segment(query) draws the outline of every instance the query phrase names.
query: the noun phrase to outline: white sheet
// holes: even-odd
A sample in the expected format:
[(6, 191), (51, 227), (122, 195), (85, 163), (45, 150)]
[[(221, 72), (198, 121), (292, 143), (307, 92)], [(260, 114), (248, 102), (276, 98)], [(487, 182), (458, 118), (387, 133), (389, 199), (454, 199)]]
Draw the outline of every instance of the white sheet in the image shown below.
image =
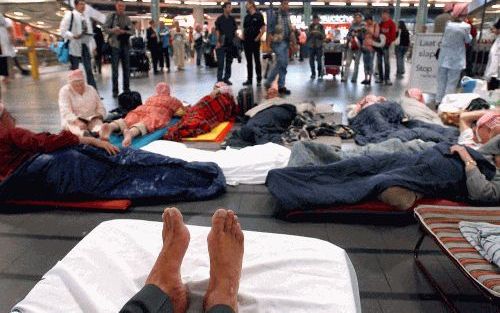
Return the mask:
[[(161, 223), (133, 220), (113, 220), (101, 224), (91, 232), (66, 256), (51, 269), (26, 297), (12, 309), (23, 313), (92, 312), (117, 312), (143, 285), (161, 247)], [(316, 313), (361, 312), (359, 293), (355, 271), (347, 255), (343, 249), (322, 240), (293, 236), (254, 232), (245, 232), (245, 253), (238, 301), (240, 313), (260, 312), (273, 313), (312, 312)], [(183, 282), (187, 283), (190, 293), (190, 307), (188, 312), (202, 312), (202, 299), (208, 283), (209, 273), (209, 260), (206, 241), (209, 227), (189, 226), (191, 241), (181, 269)]]
[(141, 149), (143, 150), (187, 161), (214, 162), (223, 170), (228, 185), (249, 184), (264, 184), (269, 170), (277, 168), (282, 168), (287, 166), (291, 152), (288, 148), (272, 143), (248, 147), (241, 149), (233, 149), (229, 147), (225, 150), (213, 151), (209, 151), (198, 149), (188, 147), (181, 143), (161, 140), (150, 143)]

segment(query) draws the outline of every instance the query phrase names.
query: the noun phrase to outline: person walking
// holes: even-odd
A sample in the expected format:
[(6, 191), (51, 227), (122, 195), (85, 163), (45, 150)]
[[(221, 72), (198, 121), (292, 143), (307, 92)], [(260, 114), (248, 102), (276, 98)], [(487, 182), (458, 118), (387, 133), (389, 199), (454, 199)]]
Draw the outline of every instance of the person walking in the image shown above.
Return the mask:
[(405, 73), (405, 61), (404, 59), (410, 45), (410, 35), (408, 30), (404, 21), (399, 21), (398, 26), (398, 34), (399, 42), (395, 48), (397, 71), (397, 78), (402, 78)]
[(123, 84), (123, 92), (130, 92), (130, 44), (129, 39), (133, 34), (133, 29), (131, 19), (125, 14), (126, 4), (121, 0), (117, 0), (115, 3), (115, 12), (109, 14), (104, 25), (104, 32), (109, 35), (109, 43), (112, 49), (112, 86), (113, 97), (117, 97), (119, 92), (118, 85), (118, 66), (120, 62), (122, 66)]
[(181, 28), (178, 21), (174, 21), (173, 28), (171, 32), (171, 36), (173, 39), (173, 57), (174, 63), (179, 71), (184, 70), (185, 59), (185, 55), (186, 49), (185, 50), (186, 40), (186, 34), (185, 30)]
[(198, 24), (195, 27), (193, 38), (194, 42), (194, 47), (196, 54), (196, 64), (198, 67), (201, 66), (201, 62), (203, 53), (203, 42), (202, 25)]
[(341, 80), (342, 82), (346, 82), (349, 77), (349, 73), (352, 61), (354, 60), (354, 71), (351, 78), (351, 82), (354, 83), (357, 81), (358, 72), (362, 53), (361, 51), (362, 35), (362, 31), (365, 27), (365, 23), (363, 21), (363, 17), (361, 13), (358, 12), (354, 14), (353, 21), (349, 29), (348, 33), (346, 37), (348, 46), (346, 51), (345, 72)]
[(380, 52), (377, 52), (377, 61), (379, 77), (378, 78), (377, 83), (381, 83), (383, 82), (387, 85), (392, 85), (392, 82), (390, 80), (390, 48), (391, 44), (395, 41), (396, 37), (396, 25), (392, 19), (389, 10), (384, 10), (382, 13), (382, 20), (380, 24), (380, 33), (385, 36), (385, 44), (380, 50)]
[(267, 39), (270, 43), (277, 60), (276, 65), (271, 71), (265, 84), (266, 89), (270, 88), (275, 79), (279, 76), (278, 81), (278, 92), (282, 95), (290, 95), (292, 92), (285, 87), (288, 62), (289, 58), (289, 51), (291, 46), (296, 47), (296, 40), (292, 30), (292, 25), (289, 13), (289, 1), (285, 0), (281, 2), (280, 9), (275, 13), (271, 15), (268, 22)]
[(152, 59), (154, 75), (159, 73), (158, 68), (159, 63), (160, 59), (160, 52), (159, 37), (156, 30), (156, 24), (154, 20), (150, 20), (149, 25), (149, 26), (146, 31), (147, 49), (150, 51)]
[(253, 79), (253, 59), (255, 62), (255, 70), (257, 78), (257, 86), (261, 86), (262, 76), (262, 72), (260, 58), (260, 44), (262, 36), (265, 31), (265, 24), (263, 16), (260, 12), (258, 12), (254, 2), (247, 2), (246, 7), (248, 13), (245, 17), (243, 31), (243, 44), (247, 65), (247, 80), (242, 84), (245, 86), (252, 85)]
[(167, 69), (167, 72), (170, 72), (170, 33), (169, 28), (165, 26), (164, 22), (160, 21), (159, 26), (158, 34), (160, 39), (160, 54), (159, 59), (160, 65), (160, 69), (162, 72), (164, 67), (168, 68)]
[(375, 50), (373, 45), (375, 40), (379, 37), (379, 25), (373, 21), (373, 17), (370, 15), (365, 15), (365, 28), (362, 32), (363, 36), (362, 47), (363, 61), (364, 65), (365, 79), (360, 83), (366, 85), (370, 85), (372, 77), (373, 71), (373, 63)]
[(317, 63), (318, 76), (321, 80), (323, 76), (322, 60), (323, 54), (323, 43), (326, 37), (325, 31), (323, 25), (320, 24), (320, 18), (316, 13), (313, 17), (312, 23), (309, 26), (308, 30), (307, 41), (310, 51), (309, 59), (311, 71), (311, 79), (315, 79), (316, 77), (315, 63)]
[(471, 43), (472, 37), (470, 34), (470, 25), (463, 21), (468, 12), (467, 3), (459, 3), (454, 6), (452, 14), (452, 18), (447, 25), (441, 42), (438, 60), (439, 68), (438, 68), (436, 100), (436, 105), (440, 104), (445, 94), (454, 93), (456, 89), (462, 71), (466, 66), (466, 49), (465, 44)]
[(87, 83), (97, 89), (96, 83), (93, 74), (92, 67), (91, 44), (93, 44), (93, 33), (92, 24), (89, 18), (84, 13), (86, 4), (84, 0), (75, 0), (74, 5), (75, 9), (69, 12), (66, 12), (60, 24), (61, 35), (65, 40), (69, 40), (70, 70), (77, 70), (81, 61), (84, 67), (87, 80)]
[(234, 40), (236, 35), (237, 25), (235, 19), (230, 15), (232, 10), (231, 2), (224, 2), (222, 6), (223, 14), (216, 19), (215, 23), (217, 34), (217, 41), (216, 52), (218, 64), (217, 79), (218, 82), (224, 82), (228, 85), (233, 85), (230, 81), (231, 73), (231, 67), (235, 51)]

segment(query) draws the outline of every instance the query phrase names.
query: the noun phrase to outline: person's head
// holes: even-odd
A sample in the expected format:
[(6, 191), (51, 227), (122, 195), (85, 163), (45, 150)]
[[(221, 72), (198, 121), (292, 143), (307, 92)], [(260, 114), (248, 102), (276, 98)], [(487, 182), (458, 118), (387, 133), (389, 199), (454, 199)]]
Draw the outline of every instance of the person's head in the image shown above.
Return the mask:
[(74, 6), (77, 11), (81, 13), (83, 13), (85, 10), (85, 6), (86, 4), (84, 0), (74, 0)]
[(247, 1), (246, 6), (247, 11), (251, 14), (255, 13), (257, 9), (257, 8), (254, 2), (252, 1)]
[(80, 94), (83, 94), (86, 86), (85, 79), (83, 72), (81, 69), (75, 69), (77, 70), (70, 71), (68, 75), (68, 81), (74, 91)]
[(476, 142), (484, 144), (488, 142), (492, 138), (499, 134), (500, 134), (500, 113), (492, 111), (486, 113), (476, 121), (476, 126), (474, 129), (474, 138)]
[(289, 1), (287, 0), (283, 1), (281, 3), (281, 10), (285, 11), (286, 12), (290, 11), (289, 10)]
[(361, 13), (358, 12), (354, 14), (354, 23), (359, 24), (363, 21), (363, 17)]
[(223, 12), (225, 15), (229, 15), (231, 13), (232, 9), (232, 7), (231, 2), (224, 2), (222, 5)]
[(451, 13), (452, 9), (453, 11), (454, 3), (452, 2), (447, 2), (443, 8), (443, 12), (446, 13)]
[(164, 27), (165, 29), (165, 23), (162, 21), (160, 21), (159, 24), (159, 28), (163, 29)]
[(201, 24), (196, 24), (195, 27), (195, 31), (197, 32), (201, 32), (203, 27), (202, 26)]
[(468, 11), (468, 7), (469, 3), (456, 3), (455, 5), (454, 3), (453, 9), (451, 13), (452, 17), (453, 20), (459, 22), (457, 21), (462, 21), (467, 17)]
[(161, 82), (157, 84), (155, 89), (156, 91), (156, 95), (163, 96), (170, 96), (170, 88), (168, 84), (164, 82)]
[(4, 104), (1, 101), (0, 104), (0, 128), (4, 128), (9, 129), (14, 128), (16, 124), (16, 121), (12, 116), (5, 108)]
[(401, 30), (407, 31), (407, 28), (405, 22), (400, 20), (398, 23), (398, 28)]
[(492, 27), (492, 33), (496, 35), (500, 35), (500, 18), (499, 19), (498, 18), (496, 22)]
[(149, 23), (149, 24), (151, 27), (155, 27), (155, 21), (154, 20), (150, 20)]
[(125, 14), (126, 5), (125, 4), (123, 1), (124, 0), (116, 0), (115, 2), (115, 6), (116, 12), (120, 15)]
[(365, 23), (368, 25), (372, 25), (373, 23), (373, 19), (372, 15), (366, 15), (365, 18)]
[(313, 17), (312, 22), (313, 20), (313, 24), (318, 24), (320, 23), (320, 19), (318, 15), (316, 14), (314, 14)]
[(387, 21), (391, 19), (391, 14), (389, 10), (383, 10), (382, 13), (381, 18), (383, 22)]
[(179, 22), (176, 20), (174, 20), (172, 24), (173, 27), (175, 28), (179, 28)]

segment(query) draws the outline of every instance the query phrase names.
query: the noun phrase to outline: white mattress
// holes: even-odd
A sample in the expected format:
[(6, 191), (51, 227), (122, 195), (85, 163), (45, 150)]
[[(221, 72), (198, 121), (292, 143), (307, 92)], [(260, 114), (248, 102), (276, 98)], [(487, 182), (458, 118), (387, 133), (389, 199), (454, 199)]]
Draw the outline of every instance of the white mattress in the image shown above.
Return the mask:
[[(133, 220), (114, 220), (100, 224), (47, 273), (22, 301), (12, 309), (21, 312), (111, 312), (116, 313), (143, 285), (161, 247), (161, 223)], [(247, 231), (245, 235), (245, 252), (239, 298), (239, 313), (255, 312), (278, 313), (288, 312), (342, 313), (361, 312), (358, 287), (355, 271), (345, 251), (337, 246), (321, 240), (301, 237)], [(202, 312), (202, 300), (209, 280), (209, 262), (206, 240), (209, 227), (188, 226), (191, 233), (191, 243), (181, 268), (183, 281), (189, 286), (191, 300), (188, 312)]]
[(185, 144), (169, 141), (159, 140), (151, 143), (141, 148), (143, 150), (187, 161), (214, 162), (222, 169), (228, 185), (249, 184), (264, 184), (268, 173), (271, 169), (287, 167), (291, 152), (288, 148), (272, 143), (252, 146), (240, 149), (233, 149), (229, 147), (224, 150), (210, 151), (192, 148), (188, 148)]

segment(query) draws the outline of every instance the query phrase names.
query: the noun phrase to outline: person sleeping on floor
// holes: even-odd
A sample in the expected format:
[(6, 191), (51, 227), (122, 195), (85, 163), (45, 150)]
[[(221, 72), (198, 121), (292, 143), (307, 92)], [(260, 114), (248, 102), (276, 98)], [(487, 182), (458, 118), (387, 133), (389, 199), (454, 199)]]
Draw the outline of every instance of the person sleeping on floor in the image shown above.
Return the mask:
[(15, 120), (0, 102), (0, 201), (14, 199), (79, 200), (114, 199), (153, 199), (200, 200), (215, 197), (225, 191), (225, 180), (222, 170), (213, 162), (187, 162), (144, 151), (127, 148), (120, 150), (107, 142), (93, 137), (84, 136), (78, 137), (66, 129), (58, 134), (41, 133), (37, 134), (25, 129), (17, 127)]
[(108, 124), (103, 124), (101, 140), (109, 140), (110, 133), (117, 132), (123, 133), (124, 138), (122, 144), (123, 148), (131, 145), (132, 139), (140, 135), (142, 136), (160, 129), (168, 124), (173, 116), (181, 116), (185, 114), (185, 110), (181, 101), (171, 95), (169, 84), (162, 82), (157, 84), (154, 95), (148, 98), (144, 103), (128, 113), (125, 118), (116, 120)]

